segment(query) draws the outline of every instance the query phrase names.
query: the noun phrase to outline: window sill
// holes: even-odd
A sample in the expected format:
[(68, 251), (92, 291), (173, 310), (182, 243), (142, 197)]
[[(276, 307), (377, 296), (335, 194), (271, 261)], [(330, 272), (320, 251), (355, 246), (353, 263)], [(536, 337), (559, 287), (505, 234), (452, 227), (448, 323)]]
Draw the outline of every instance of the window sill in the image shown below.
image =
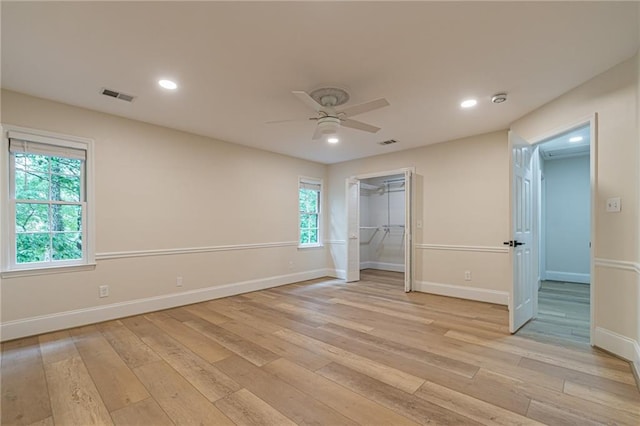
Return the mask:
[(34, 276), (47, 275), (61, 273), (66, 273), (86, 271), (95, 270), (96, 263), (88, 263), (90, 264), (62, 266), (28, 269), (16, 269), (4, 271), (0, 274), (1, 279), (5, 279), (16, 278)]
[(319, 243), (315, 244), (312, 244), (298, 245), (298, 249), (302, 249), (317, 248), (323, 248), (325, 244)]

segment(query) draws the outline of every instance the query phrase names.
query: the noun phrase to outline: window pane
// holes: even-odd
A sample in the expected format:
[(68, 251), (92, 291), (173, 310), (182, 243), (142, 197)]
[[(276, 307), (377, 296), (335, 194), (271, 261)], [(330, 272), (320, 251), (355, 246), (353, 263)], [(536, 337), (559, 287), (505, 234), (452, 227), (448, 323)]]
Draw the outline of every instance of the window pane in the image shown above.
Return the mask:
[(50, 260), (50, 233), (36, 233), (32, 234), (16, 234), (16, 259), (17, 263), (25, 263), (40, 262)]
[(80, 201), (80, 177), (67, 176), (63, 175), (55, 175), (51, 175), (51, 200), (59, 201), (76, 202)]
[(16, 233), (33, 232), (45, 232), (49, 230), (49, 206), (48, 204), (16, 203)]
[(56, 174), (79, 177), (81, 173), (81, 169), (82, 161), (78, 159), (74, 159), (58, 157), (50, 157), (51, 169), (51, 173)]
[(30, 171), (36, 173), (45, 174), (49, 174), (49, 157), (41, 155), (31, 154), (26, 154), (16, 153), (15, 158), (16, 170)]
[(44, 200), (49, 200), (49, 174), (38, 174), (34, 172), (26, 171), (21, 171), (16, 169), (15, 176), (15, 199)]
[(53, 250), (53, 260), (65, 260), (82, 259), (82, 247), (81, 232), (66, 232), (64, 233), (55, 233), (52, 238)]
[(300, 223), (301, 228), (317, 228), (318, 226), (318, 215), (316, 214), (301, 214), (300, 217), (301, 220)]
[(313, 229), (308, 232), (310, 232), (309, 241), (311, 243), (318, 243), (318, 231), (317, 229)]
[(51, 205), (52, 227), (52, 231), (82, 231), (82, 206), (78, 205)]
[(308, 229), (301, 229), (300, 236), (300, 244), (305, 244), (309, 243), (309, 239), (310, 233)]
[(299, 191), (299, 208), (301, 212), (318, 212), (318, 198), (319, 192), (313, 190), (301, 189)]

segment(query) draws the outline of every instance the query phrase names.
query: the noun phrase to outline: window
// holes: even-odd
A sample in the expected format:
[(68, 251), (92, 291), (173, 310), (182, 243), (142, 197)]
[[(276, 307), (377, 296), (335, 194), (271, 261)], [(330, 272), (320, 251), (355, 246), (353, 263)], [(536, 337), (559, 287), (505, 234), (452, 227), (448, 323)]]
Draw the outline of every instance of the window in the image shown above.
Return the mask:
[(4, 270), (35, 269), (88, 264), (93, 261), (93, 250), (89, 250), (88, 217), (87, 159), (91, 141), (79, 141), (10, 130), (7, 134), (9, 151), (8, 238), (6, 250), (8, 260)]
[(321, 194), (322, 184), (320, 180), (305, 178), (299, 178), (299, 244), (301, 247), (306, 246), (317, 246), (321, 244), (320, 233), (321, 229), (320, 226), (321, 220), (320, 216), (321, 212)]

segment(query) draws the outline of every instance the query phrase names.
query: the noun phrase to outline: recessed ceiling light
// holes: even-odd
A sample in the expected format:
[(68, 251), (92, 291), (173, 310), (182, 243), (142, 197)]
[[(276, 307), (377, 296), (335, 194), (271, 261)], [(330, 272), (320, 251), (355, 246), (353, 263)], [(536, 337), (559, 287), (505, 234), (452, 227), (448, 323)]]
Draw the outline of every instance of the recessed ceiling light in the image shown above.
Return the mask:
[(328, 143), (335, 144), (339, 142), (339, 138), (335, 137), (329, 137), (327, 140)]
[(173, 90), (177, 89), (177, 84), (173, 81), (165, 79), (163, 79), (158, 81), (158, 84), (162, 87), (169, 90)]
[(574, 136), (569, 139), (569, 142), (576, 143), (574, 142), (579, 142), (583, 140), (583, 137), (581, 136)]
[(476, 105), (477, 104), (477, 100), (475, 99), (468, 99), (461, 102), (460, 106), (463, 108), (470, 108)]

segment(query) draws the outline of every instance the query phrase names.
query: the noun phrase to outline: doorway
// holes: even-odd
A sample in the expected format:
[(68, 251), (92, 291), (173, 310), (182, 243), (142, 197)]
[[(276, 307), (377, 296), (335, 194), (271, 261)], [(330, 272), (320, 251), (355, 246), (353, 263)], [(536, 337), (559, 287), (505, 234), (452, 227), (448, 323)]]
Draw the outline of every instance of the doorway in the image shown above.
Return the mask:
[(412, 208), (412, 169), (401, 169), (393, 171), (354, 176), (346, 180), (347, 202), (348, 246), (346, 251), (347, 259), (347, 270), (346, 277), (348, 282), (360, 281), (362, 270), (364, 274), (374, 273), (381, 276), (387, 275), (402, 283), (405, 291), (411, 291), (412, 271), (412, 236), (411, 232)]
[(518, 335), (544, 341), (559, 340), (566, 342), (590, 343), (591, 337), (593, 304), (592, 277), (593, 258), (591, 248), (593, 237), (593, 189), (595, 185), (593, 125), (591, 120), (542, 139), (532, 146), (532, 176), (533, 202), (532, 207), (534, 248), (533, 265), (533, 319), (520, 329)]
[(403, 282), (405, 266), (405, 249), (404, 245), (405, 233), (405, 178), (403, 174), (365, 179), (360, 181), (360, 206), (359, 210), (360, 218), (359, 234), (360, 240), (360, 268), (361, 276), (365, 275), (380, 276), (392, 278), (396, 281)]

